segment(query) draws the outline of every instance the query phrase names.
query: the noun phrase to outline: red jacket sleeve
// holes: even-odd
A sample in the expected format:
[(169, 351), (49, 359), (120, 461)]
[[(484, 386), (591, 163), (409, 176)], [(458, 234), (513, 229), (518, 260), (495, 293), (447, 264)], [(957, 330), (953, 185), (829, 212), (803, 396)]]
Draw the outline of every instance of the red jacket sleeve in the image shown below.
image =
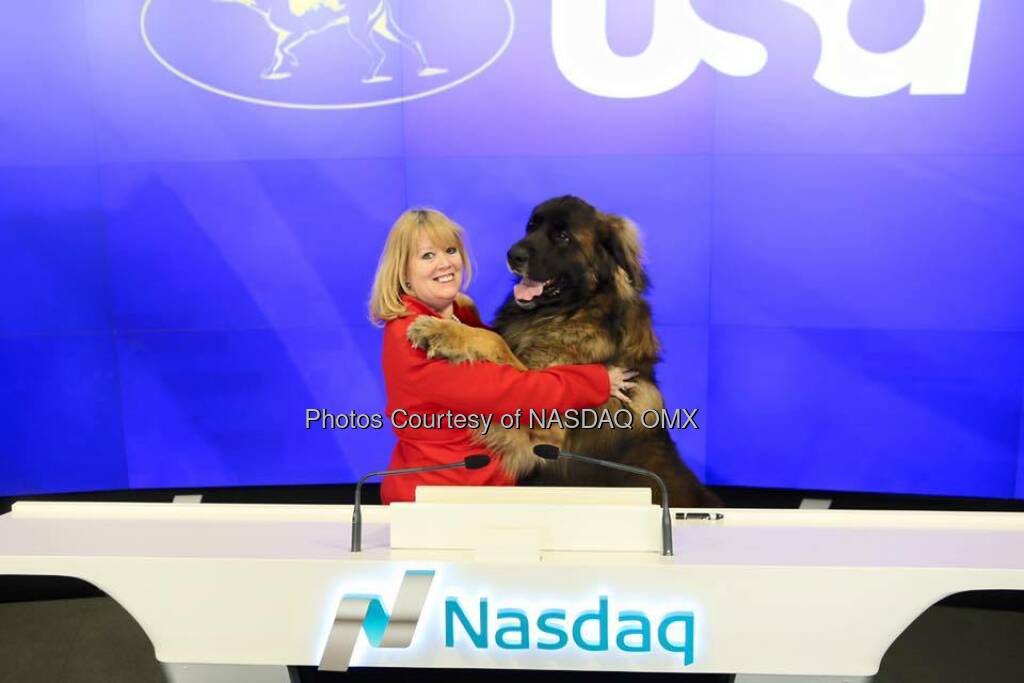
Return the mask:
[(386, 331), (383, 358), (386, 375), (390, 375), (403, 401), (396, 394), (397, 404), (429, 404), (462, 413), (488, 412), (495, 414), (513, 413), (516, 409), (553, 410), (561, 411), (600, 405), (608, 399), (610, 391), (607, 369), (602, 365), (564, 365), (541, 370), (520, 371), (510, 366), (487, 362), (453, 364), (443, 359), (428, 359), (424, 351), (413, 348), (404, 335), (412, 320), (407, 318), (390, 323)]

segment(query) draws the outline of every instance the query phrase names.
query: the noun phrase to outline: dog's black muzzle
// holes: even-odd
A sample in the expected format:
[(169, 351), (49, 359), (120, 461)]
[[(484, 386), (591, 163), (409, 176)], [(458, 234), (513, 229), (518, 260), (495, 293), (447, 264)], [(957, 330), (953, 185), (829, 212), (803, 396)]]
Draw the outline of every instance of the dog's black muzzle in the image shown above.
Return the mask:
[(507, 261), (510, 268), (516, 273), (524, 275), (526, 267), (529, 263), (530, 255), (529, 249), (520, 242), (514, 245), (507, 253)]

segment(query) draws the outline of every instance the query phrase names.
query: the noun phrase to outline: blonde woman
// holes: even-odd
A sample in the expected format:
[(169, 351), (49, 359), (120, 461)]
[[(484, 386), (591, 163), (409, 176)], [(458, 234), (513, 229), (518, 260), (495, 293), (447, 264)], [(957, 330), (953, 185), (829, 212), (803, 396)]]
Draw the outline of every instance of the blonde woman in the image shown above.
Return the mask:
[[(370, 304), (370, 317), (375, 324), (384, 326), (382, 362), (387, 396), (387, 411), (398, 439), (391, 458), (390, 469), (452, 463), (487, 450), (473, 442), (470, 428), (461, 428), (445, 415), (493, 414), (495, 425), (501, 415), (529, 409), (564, 410), (596, 406), (605, 402), (613, 392), (620, 394), (632, 387), (633, 372), (601, 365), (569, 365), (534, 371), (522, 371), (506, 365), (485, 362), (453, 364), (443, 359), (428, 359), (425, 351), (413, 347), (407, 338), (408, 328), (419, 315), (455, 319), (470, 326), (485, 327), (470, 300), (460, 292), (470, 282), (470, 265), (460, 227), (442, 213), (431, 209), (417, 209), (404, 212), (390, 229), (375, 277)], [(381, 494), (384, 503), (414, 500), (417, 485), (511, 485), (515, 482), (503, 471), (494, 452), (490, 466), (475, 470), (459, 469), (383, 478)], [(409, 425), (411, 415), (422, 416), (431, 426), (418, 428)]]

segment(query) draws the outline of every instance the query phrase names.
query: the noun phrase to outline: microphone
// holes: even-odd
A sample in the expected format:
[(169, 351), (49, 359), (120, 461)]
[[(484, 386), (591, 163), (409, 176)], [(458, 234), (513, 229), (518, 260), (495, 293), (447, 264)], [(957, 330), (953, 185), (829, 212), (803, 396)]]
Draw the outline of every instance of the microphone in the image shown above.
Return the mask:
[(667, 488), (662, 478), (654, 472), (644, 469), (581, 455), (561, 450), (556, 446), (548, 444), (541, 444), (534, 446), (533, 451), (535, 455), (543, 459), (552, 461), (562, 458), (589, 463), (635, 474), (655, 480), (661, 489), (663, 556), (672, 556), (674, 553), (671, 529), (671, 515), (668, 500)]
[(447, 464), (409, 468), (390, 470), (368, 473), (358, 480), (355, 491), (352, 524), (351, 552), (361, 552), (361, 532), (362, 528), (361, 505), (361, 488), (364, 482), (371, 477), (409, 474), (463, 468), (474, 470), (483, 468), (490, 464), (491, 456), (483, 454), (469, 455), (462, 461)]

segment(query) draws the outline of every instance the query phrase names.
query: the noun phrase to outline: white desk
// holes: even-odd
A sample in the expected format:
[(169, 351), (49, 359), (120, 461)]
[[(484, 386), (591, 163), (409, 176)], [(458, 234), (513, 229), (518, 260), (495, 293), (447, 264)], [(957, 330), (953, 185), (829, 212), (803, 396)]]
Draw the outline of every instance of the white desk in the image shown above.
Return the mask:
[[(343, 595), (376, 594), (389, 615), (406, 572), (433, 572), (409, 647), (372, 647), (361, 634), (352, 654), (351, 666), (498, 668), (740, 673), (740, 680), (859, 680), (876, 674), (882, 655), (903, 629), (932, 604), (951, 594), (976, 589), (1024, 589), (1024, 516), (1008, 513), (960, 513), (728, 510), (719, 522), (675, 522), (675, 557), (648, 552), (542, 552), (538, 558), (488, 560), (471, 551), (394, 550), (389, 547), (389, 509), (364, 507), (364, 552), (354, 555), (348, 551), (350, 506), (63, 503), (17, 503), (11, 513), (0, 517), (0, 574), (76, 576), (95, 585), (121, 604), (148, 634), (162, 663), (275, 666), (320, 664)], [(610, 642), (607, 650), (589, 651), (573, 642), (572, 619), (599, 608), (606, 599)], [(621, 612), (645, 614), (652, 626), (650, 652), (624, 652), (616, 644)], [(684, 625), (674, 624), (666, 634), (671, 649), (660, 648), (655, 631), (665, 614), (692, 613), (692, 643), (683, 643)], [(558, 649), (540, 649), (560, 640), (538, 628), (542, 611), (565, 611), (566, 645)], [(227, 667), (170, 667), (179, 680), (216, 679)], [(501, 610), (520, 611), (527, 624), (528, 650), (499, 647), (520, 642), (521, 629), (496, 633), (521, 621)], [(595, 618), (580, 633), (583, 643), (601, 645)], [(488, 617), (486, 648), (479, 645), (481, 599)], [(631, 647), (643, 646), (641, 634), (624, 640)], [(682, 646), (692, 647), (692, 663), (686, 664)]]

